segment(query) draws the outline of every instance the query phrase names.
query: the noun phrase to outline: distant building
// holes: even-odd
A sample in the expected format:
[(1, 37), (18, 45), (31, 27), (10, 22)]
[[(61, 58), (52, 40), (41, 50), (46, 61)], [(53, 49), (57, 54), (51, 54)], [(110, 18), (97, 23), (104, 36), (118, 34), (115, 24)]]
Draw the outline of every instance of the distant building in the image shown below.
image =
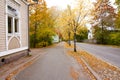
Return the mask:
[(92, 26), (90, 23), (87, 23), (86, 26), (88, 30), (88, 40), (93, 39)]
[(6, 63), (7, 63), (14, 60), (20, 58), (18, 57), (25, 56), (28, 52), (28, 6), (26, 1), (28, 0), (0, 0), (0, 65)]
[(93, 35), (91, 27), (88, 31), (88, 39), (93, 39)]
[(59, 37), (60, 36), (57, 35), (53, 36), (53, 43), (59, 42)]

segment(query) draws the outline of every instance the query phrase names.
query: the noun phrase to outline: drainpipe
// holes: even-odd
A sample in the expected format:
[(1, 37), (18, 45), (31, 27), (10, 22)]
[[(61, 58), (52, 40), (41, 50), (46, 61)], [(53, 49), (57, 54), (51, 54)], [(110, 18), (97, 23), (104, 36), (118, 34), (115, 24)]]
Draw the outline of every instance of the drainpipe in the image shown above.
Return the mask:
[(31, 52), (30, 47), (30, 30), (29, 17), (29, 8), (30, 4), (28, 4), (28, 54), (26, 55), (31, 55), (29, 53)]

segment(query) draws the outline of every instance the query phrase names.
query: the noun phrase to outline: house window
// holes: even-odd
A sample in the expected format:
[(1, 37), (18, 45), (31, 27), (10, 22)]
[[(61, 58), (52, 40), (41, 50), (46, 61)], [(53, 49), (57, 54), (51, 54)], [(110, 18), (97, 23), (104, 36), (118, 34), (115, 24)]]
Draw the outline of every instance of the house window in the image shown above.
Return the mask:
[[(8, 16), (8, 33), (18, 33), (19, 31), (19, 20), (16, 18)], [(14, 27), (14, 28), (13, 29), (13, 27)]]
[(8, 33), (12, 33), (12, 25), (13, 21), (12, 23), (12, 17), (8, 17)]
[(14, 30), (15, 28), (15, 33), (18, 33), (18, 19), (15, 19), (14, 23), (15, 21), (14, 25), (15, 23), (14, 28), (15, 26)]
[(19, 11), (12, 7), (8, 5), (7, 8), (8, 6), (8, 32), (11, 36), (11, 32), (14, 36), (15, 33), (19, 33)]

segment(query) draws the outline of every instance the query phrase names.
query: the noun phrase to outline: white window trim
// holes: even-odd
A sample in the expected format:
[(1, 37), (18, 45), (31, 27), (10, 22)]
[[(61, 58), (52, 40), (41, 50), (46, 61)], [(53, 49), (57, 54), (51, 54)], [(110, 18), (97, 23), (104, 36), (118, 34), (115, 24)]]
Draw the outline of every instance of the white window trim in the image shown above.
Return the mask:
[(20, 5), (20, 2), (17, 0), (13, 0), (19, 5)]
[(6, 0), (5, 4), (6, 4), (6, 52), (8, 49), (8, 14), (7, 13), (8, 13), (7, 0)]
[(21, 30), (21, 16), (19, 14), (19, 30), (20, 42), (21, 46), (19, 47), (22, 47), (22, 41), (21, 43), (22, 39)]
[[(12, 33), (8, 33), (9, 36), (14, 35), (16, 34), (19, 35), (20, 34), (20, 18), (12, 15), (12, 14), (7, 13), (7, 18), (9, 17), (12, 17)], [(15, 19), (18, 19), (18, 32), (15, 32)], [(8, 27), (8, 19), (6, 19), (7, 21), (6, 21), (7, 27)], [(7, 29), (8, 30), (8, 28)], [(8, 31), (7, 32), (8, 32)]]
[(14, 36), (15, 32), (15, 26), (14, 28), (15, 20), (14, 21), (15, 17), (12, 17), (12, 31), (14, 32), (12, 32)]
[(19, 48), (6, 51), (2, 52), (0, 52), (0, 57), (5, 56), (10, 54), (14, 54), (15, 53), (23, 50), (27, 50), (29, 48), (27, 47), (22, 47), (24, 48)]
[[(19, 29), (20, 25), (19, 26), (20, 22), (19, 24), (19, 18), (15, 17), (14, 20), (14, 22), (16, 18), (18, 20), (17, 25), (17, 32), (13, 31), (16, 33), (13, 34), (18, 35), (19, 35), (20, 31), (20, 27)], [(15, 22), (14, 24), (14, 28), (15, 28)], [(15, 30), (16, 29), (14, 29), (14, 30)]]
[[(9, 13), (8, 9), (8, 5), (7, 0), (6, 1), (6, 51), (10, 51), (8, 49), (9, 42), (8, 38), (9, 36), (14, 37), (19, 36), (20, 37), (19, 41), (20, 45), (20, 48), (22, 48), (21, 37), (21, 32), (20, 19), (20, 13), (18, 13), (18, 16), (15, 16), (10, 13)], [(18, 31), (17, 34), (13, 28), (14, 28), (14, 23), (12, 26), (13, 31), (11, 32), (13, 33), (8, 33), (8, 16), (12, 17), (13, 20), (15, 20), (13, 18), (18, 19)], [(0, 53), (0, 55), (1, 55), (1, 54)]]

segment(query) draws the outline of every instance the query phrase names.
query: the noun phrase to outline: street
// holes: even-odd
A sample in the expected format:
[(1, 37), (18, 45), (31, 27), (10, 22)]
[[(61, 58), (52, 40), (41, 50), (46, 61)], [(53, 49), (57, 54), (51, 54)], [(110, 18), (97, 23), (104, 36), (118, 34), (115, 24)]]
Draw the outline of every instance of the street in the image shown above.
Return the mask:
[(74, 58), (73, 58), (66, 54), (66, 53), (63, 46), (64, 43), (60, 43), (56, 45), (56, 46), (45, 49), (46, 54), (41, 57), (35, 62), (30, 66), (16, 75), (16, 80), (90, 80), (90, 78), (84, 70), (82, 66), (75, 61)]
[(108, 46), (104, 46), (91, 44), (81, 43), (77, 43), (77, 47), (78, 46), (91, 54), (105, 61), (110, 63), (111, 64), (120, 68), (120, 48), (117, 48)]

